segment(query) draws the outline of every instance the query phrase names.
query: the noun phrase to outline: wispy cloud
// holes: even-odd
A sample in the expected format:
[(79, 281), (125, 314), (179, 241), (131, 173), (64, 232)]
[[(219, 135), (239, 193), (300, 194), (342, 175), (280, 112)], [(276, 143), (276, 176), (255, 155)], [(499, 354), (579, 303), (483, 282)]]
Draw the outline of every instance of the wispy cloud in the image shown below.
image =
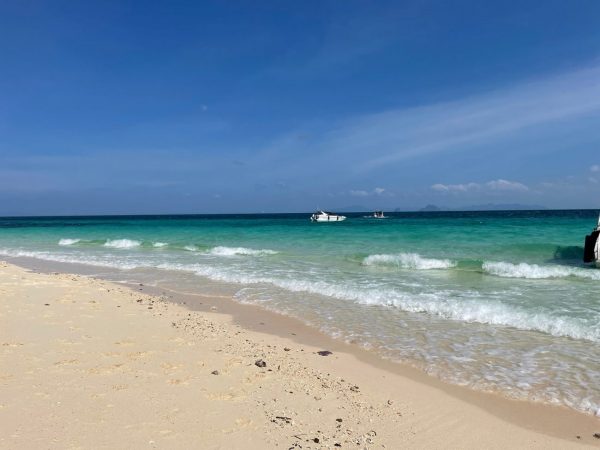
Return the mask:
[(595, 173), (596, 172), (600, 172), (600, 165), (593, 165), (590, 167), (590, 171)]
[(344, 148), (350, 151), (358, 151), (369, 148), (375, 156), (365, 163), (365, 168), (374, 168), (430, 153), (461, 149), (468, 145), (489, 141), (534, 126), (557, 122), (600, 110), (600, 66), (536, 82), (531, 82), (478, 97), (472, 97), (453, 102), (403, 110), (395, 110), (362, 118), (335, 131), (331, 144), (334, 148)]
[[(303, 160), (338, 168), (346, 172), (360, 173), (381, 168), (387, 168), (406, 160), (436, 153), (464, 151), (492, 144), (503, 138), (512, 138), (535, 127), (546, 127), (541, 135), (575, 126), (581, 118), (600, 114), (600, 65), (526, 82), (483, 94), (466, 97), (455, 101), (388, 110), (383, 112), (358, 116), (318, 130), (311, 130), (311, 142), (277, 142), (277, 150), (283, 153), (303, 154)], [(308, 148), (310, 152), (299, 153)]]
[(364, 3), (359, 12), (345, 3), (329, 3), (324, 9), (323, 28), (308, 41), (303, 42), (303, 47), (308, 44), (309, 49), (306, 54), (300, 49), (288, 50), (288, 57), (276, 67), (270, 69), (270, 73), (295, 77), (307, 77), (337, 74), (337, 69), (355, 64), (368, 57), (384, 49), (403, 35), (403, 21), (414, 22), (417, 11), (422, 7), (419, 1), (405, 1), (400, 8), (396, 3), (391, 7), (383, 2)]
[(522, 192), (530, 190), (527, 186), (519, 182), (514, 181), (510, 181), (502, 179), (497, 179), (499, 180), (495, 180), (487, 182), (485, 186), (492, 190), (501, 191), (520, 191)]
[(462, 193), (473, 192), (496, 191), (529, 192), (529, 187), (519, 182), (500, 179), (492, 180), (485, 183), (477, 183), (473, 182), (461, 184), (444, 184), (438, 183), (431, 186), (431, 189), (437, 192), (444, 193)]
[(384, 188), (378, 187), (377, 187), (370, 191), (364, 190), (350, 190), (349, 193), (351, 196), (358, 197), (379, 196), (386, 195), (393, 195), (393, 194)]
[(444, 184), (438, 183), (431, 186), (431, 189), (438, 192), (466, 192), (480, 189), (481, 185), (476, 183), (456, 184)]

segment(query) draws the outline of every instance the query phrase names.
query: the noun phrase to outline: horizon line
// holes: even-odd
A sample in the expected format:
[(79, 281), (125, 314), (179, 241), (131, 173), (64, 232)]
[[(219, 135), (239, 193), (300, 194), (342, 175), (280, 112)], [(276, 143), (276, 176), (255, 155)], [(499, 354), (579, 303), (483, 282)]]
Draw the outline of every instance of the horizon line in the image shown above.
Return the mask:
[[(0, 219), (20, 219), (51, 218), (82, 218), (105, 217), (155, 217), (178, 216), (182, 217), (187, 216), (219, 216), (242, 215), (250, 216), (253, 215), (275, 215), (279, 214), (294, 215), (310, 214), (315, 211), (304, 211), (300, 212), (246, 212), (214, 213), (146, 213), (124, 214), (115, 213), (103, 214), (75, 214), (71, 215), (67, 214), (47, 215), (0, 215)], [(429, 211), (425, 211), (421, 209), (409, 210), (387, 210), (383, 209), (383, 212), (390, 213), (421, 213), (430, 214), (434, 213), (489, 212), (548, 212), (571, 211), (600, 211), (600, 207), (596, 208), (561, 208), (507, 209), (442, 209)], [(341, 211), (347, 214), (360, 214), (372, 212), (374, 210), (358, 210), (354, 211)]]

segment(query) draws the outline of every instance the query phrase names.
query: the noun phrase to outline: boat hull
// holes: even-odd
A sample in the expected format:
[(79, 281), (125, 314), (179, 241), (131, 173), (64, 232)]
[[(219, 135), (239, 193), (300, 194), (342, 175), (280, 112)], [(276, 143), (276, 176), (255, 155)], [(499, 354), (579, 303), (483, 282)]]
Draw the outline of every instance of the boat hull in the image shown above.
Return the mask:
[(311, 221), (318, 222), (340, 222), (346, 220), (346, 216), (329, 216), (325, 217), (321, 217), (311, 218)]
[(595, 262), (597, 265), (600, 260), (600, 230), (596, 228), (591, 234), (586, 236), (585, 240), (584, 251), (584, 263), (590, 263)]

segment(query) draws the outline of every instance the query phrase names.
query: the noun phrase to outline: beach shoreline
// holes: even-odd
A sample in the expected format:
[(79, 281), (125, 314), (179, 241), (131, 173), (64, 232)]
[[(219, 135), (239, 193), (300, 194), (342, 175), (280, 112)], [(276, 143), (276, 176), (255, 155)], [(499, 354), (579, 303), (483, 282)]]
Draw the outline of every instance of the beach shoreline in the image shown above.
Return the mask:
[[(267, 422), (268, 413), (273, 405), (261, 404), (264, 416), (252, 430), (236, 430), (235, 435), (253, 434), (257, 446), (302, 443), (303, 448), (326, 448), (345, 438), (344, 447), (361, 440), (369, 448), (377, 448), (382, 444), (407, 446), (413, 448), (448, 446), (443, 443), (454, 442), (456, 448), (480, 447), (483, 438), (490, 448), (512, 446), (548, 448), (565, 448), (571, 445), (587, 444), (598, 447), (599, 441), (591, 436), (600, 429), (598, 419), (566, 408), (506, 399), (497, 395), (484, 393), (446, 384), (411, 367), (383, 360), (371, 352), (337, 341), (303, 324), (298, 320), (263, 310), (255, 306), (239, 304), (230, 298), (203, 297), (199, 294), (167, 293), (156, 288), (131, 284), (127, 287), (94, 278), (54, 273), (58, 265), (22, 260), (17, 261), (28, 270), (7, 264), (2, 264), (2, 270), (31, 281), (40, 278), (46, 281), (57, 278), (77, 293), (78, 284), (112, 286), (110, 298), (118, 297), (120, 315), (126, 306), (136, 312), (141, 306), (133, 297), (143, 296), (142, 304), (152, 301), (162, 306), (158, 317), (155, 308), (143, 311), (169, 327), (169, 331), (182, 332), (166, 316), (208, 318), (218, 325), (232, 341), (227, 344), (235, 348), (233, 360), (240, 357), (240, 339), (234, 339), (235, 334), (243, 331), (256, 346), (259, 341), (273, 353), (257, 351), (270, 364), (269, 358), (281, 358), (275, 349), (299, 347), (307, 351), (295, 352), (301, 366), (313, 372), (293, 379), (300, 380), (307, 393), (304, 397), (313, 398), (313, 403), (304, 404), (294, 412), (306, 417), (291, 424), (277, 424), (276, 432), (270, 429), (275, 422)], [(293, 437), (291, 428), (310, 429), (311, 413), (325, 402), (322, 394), (311, 395), (324, 385), (337, 386), (338, 399), (334, 409), (352, 412), (356, 427), (367, 420), (371, 426), (379, 429), (341, 434), (336, 425), (328, 434), (320, 429), (311, 442)], [(345, 397), (350, 393), (356, 395), (366, 393), (367, 401), (373, 402), (365, 413), (359, 406), (365, 399), (357, 402)], [(276, 400), (286, 393), (279, 382), (259, 387), (269, 390)], [(215, 437), (214, 445), (237, 445), (234, 438), (221, 436), (221, 440)], [(322, 378), (326, 372), (335, 382), (314, 383), (316, 372)], [(204, 327), (185, 324), (186, 332), (206, 332)], [(244, 370), (253, 370), (254, 355), (245, 361)], [(229, 387), (238, 387), (249, 374), (245, 373)], [(245, 395), (243, 403), (250, 403), (256, 399), (254, 395)], [(325, 357), (316, 354), (320, 350), (332, 351), (332, 355)], [(398, 408), (397, 416), (388, 414), (391, 407)], [(5, 314), (2, 321), (12, 320), (11, 313)], [(5, 414), (12, 408), (3, 406), (0, 412)], [(44, 304), (37, 304), (37, 308), (44, 311)], [(355, 386), (361, 386), (356, 392), (349, 390)], [(367, 435), (375, 430), (378, 437)], [(2, 435), (11, 436), (8, 428)], [(136, 321), (146, 321), (145, 317), (138, 317)], [(16, 440), (9, 447), (18, 447)], [(397, 436), (393, 430), (404, 431)], [(174, 440), (179, 446), (183, 440)], [(284, 352), (285, 357), (293, 352)], [(5, 384), (10, 390), (10, 381)]]

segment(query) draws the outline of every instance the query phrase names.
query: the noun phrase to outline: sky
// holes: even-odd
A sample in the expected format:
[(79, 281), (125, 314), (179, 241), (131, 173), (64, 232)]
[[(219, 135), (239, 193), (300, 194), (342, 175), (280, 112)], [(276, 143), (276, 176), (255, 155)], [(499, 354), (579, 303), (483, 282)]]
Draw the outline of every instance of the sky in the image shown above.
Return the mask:
[(600, 4), (599, 0), (443, 1), (164, 1), (48, 1), (4, 0), (0, 2), (0, 215), (143, 214), (288, 212), (352, 208), (414, 210), (429, 204), (450, 208), (492, 204), (517, 204), (561, 208), (600, 208)]

